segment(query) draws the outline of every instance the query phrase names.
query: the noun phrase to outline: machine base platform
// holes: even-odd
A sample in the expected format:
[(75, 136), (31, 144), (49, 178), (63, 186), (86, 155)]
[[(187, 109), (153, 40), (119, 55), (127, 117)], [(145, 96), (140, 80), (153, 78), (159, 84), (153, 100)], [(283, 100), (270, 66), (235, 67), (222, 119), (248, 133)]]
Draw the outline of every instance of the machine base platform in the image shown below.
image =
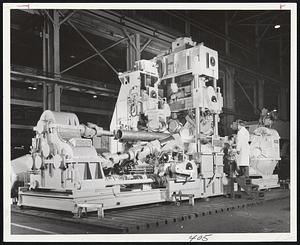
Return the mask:
[[(188, 200), (184, 202), (179, 206), (173, 203), (165, 203), (145, 205), (106, 211), (104, 218), (98, 219), (96, 212), (88, 214), (85, 218), (79, 219), (75, 219), (70, 213), (66, 212), (25, 207), (21, 209), (14, 205), (12, 207), (12, 212), (35, 216), (44, 217), (50, 219), (66, 221), (71, 223), (75, 223), (99, 227), (105, 227), (111, 229), (117, 233), (132, 233), (153, 227), (171, 224), (178, 222), (195, 218), (200, 218), (203, 216), (221, 213), (263, 204), (264, 200), (252, 200), (244, 198), (236, 199), (221, 197), (215, 197), (207, 199), (196, 199), (194, 206), (188, 205)], [(265, 193), (265, 201), (287, 198), (289, 198), (289, 190), (285, 189), (273, 189)]]

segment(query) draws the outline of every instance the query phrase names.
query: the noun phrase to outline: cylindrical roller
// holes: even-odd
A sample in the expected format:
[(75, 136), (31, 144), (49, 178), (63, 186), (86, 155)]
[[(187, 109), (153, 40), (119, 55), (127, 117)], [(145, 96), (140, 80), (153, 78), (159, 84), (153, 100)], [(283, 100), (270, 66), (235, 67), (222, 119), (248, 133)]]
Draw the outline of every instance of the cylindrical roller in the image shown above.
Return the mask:
[(136, 158), (136, 156), (141, 149), (143, 149), (143, 146), (137, 146), (132, 148), (125, 153), (104, 154), (103, 154), (105, 158), (113, 162), (113, 163), (117, 163), (123, 160), (132, 160)]
[(167, 137), (171, 134), (163, 133), (149, 132), (143, 131), (139, 131), (121, 130), (117, 130), (117, 131), (115, 135), (116, 139), (126, 141), (150, 141), (162, 139)]
[(124, 160), (129, 160), (130, 156), (128, 153), (123, 153), (121, 154), (111, 154), (109, 157), (109, 161), (110, 159), (113, 163), (117, 163)]
[(79, 126), (80, 132), (83, 137), (90, 138), (97, 136), (99, 137), (102, 136), (114, 136), (114, 133), (106, 130), (103, 130), (103, 128), (97, 126), (97, 125), (90, 123), (89, 122), (87, 126), (83, 125), (81, 125)]

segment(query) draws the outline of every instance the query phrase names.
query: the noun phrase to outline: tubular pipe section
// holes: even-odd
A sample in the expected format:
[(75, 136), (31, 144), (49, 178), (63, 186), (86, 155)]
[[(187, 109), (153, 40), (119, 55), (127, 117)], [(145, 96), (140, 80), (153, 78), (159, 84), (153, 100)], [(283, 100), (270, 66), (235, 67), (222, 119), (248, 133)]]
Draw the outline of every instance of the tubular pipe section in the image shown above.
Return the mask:
[(79, 126), (79, 131), (80, 129), (81, 136), (88, 138), (92, 138), (96, 136), (100, 137), (101, 136), (114, 136), (114, 133), (106, 130), (103, 130), (103, 128), (99, 127), (96, 125), (89, 123), (88, 126), (84, 125), (83, 124)]
[(116, 139), (124, 141), (146, 141), (161, 140), (171, 135), (167, 133), (158, 133), (154, 132), (138, 131), (122, 130), (118, 130), (115, 135)]

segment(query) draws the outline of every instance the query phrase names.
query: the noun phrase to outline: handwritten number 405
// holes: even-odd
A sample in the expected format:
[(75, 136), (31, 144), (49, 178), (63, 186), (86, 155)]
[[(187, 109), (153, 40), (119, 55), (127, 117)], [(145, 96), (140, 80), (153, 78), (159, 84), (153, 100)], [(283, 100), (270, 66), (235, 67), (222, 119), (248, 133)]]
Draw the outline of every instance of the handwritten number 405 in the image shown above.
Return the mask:
[(189, 236), (189, 242), (196, 241), (208, 241), (208, 237), (212, 235), (213, 234), (207, 234), (205, 235), (193, 235)]

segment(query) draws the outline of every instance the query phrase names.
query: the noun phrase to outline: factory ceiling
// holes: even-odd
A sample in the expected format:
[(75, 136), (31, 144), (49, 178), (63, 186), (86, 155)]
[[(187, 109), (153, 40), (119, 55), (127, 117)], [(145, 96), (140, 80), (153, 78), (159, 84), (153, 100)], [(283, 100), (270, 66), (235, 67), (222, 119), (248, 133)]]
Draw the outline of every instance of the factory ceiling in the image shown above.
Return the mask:
[[(243, 67), (251, 67), (255, 71), (257, 46), (259, 44), (261, 69), (265, 73), (282, 81), (289, 81), (290, 28), (290, 11), (219, 11), (147, 10), (112, 10), (61, 10), (62, 16), (68, 16), (68, 20), (62, 25), (60, 37), (61, 44), (61, 71), (94, 54), (93, 50), (87, 45), (69, 25), (69, 21), (78, 27), (95, 46), (99, 51), (115, 42), (126, 37), (122, 25), (127, 29), (129, 35), (135, 32), (141, 33), (141, 43), (149, 43), (141, 57), (148, 59), (167, 49), (175, 36), (191, 35), (195, 41), (202, 42), (218, 51), (221, 57), (225, 56), (225, 41), (230, 40), (231, 49), (230, 60)], [(23, 65), (35, 68), (41, 69), (42, 50), (41, 33), (43, 22), (42, 12), (37, 10), (16, 10), (11, 13), (12, 29), (12, 64)], [(118, 78), (106, 64), (98, 57), (93, 57), (81, 65), (69, 70), (65, 74), (111, 83), (118, 85)], [(119, 73), (126, 70), (126, 42), (122, 42), (109, 50), (105, 51), (104, 55)], [(282, 79), (278, 78), (279, 63), (280, 58), (282, 63)], [(185, 24), (190, 23), (190, 31), (186, 33)], [(228, 30), (227, 34), (225, 22), (226, 17)], [(281, 27), (275, 29), (276, 25)]]

